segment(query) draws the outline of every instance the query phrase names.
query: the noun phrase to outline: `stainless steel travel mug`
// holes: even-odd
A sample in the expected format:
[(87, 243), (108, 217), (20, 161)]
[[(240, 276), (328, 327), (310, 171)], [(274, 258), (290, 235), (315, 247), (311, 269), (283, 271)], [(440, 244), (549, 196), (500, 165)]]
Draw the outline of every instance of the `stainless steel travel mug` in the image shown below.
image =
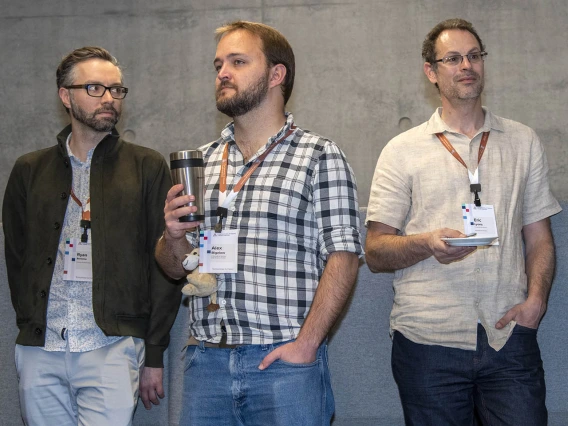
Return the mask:
[(196, 206), (197, 210), (195, 213), (180, 217), (178, 221), (185, 222), (202, 221), (205, 219), (204, 200), (204, 165), (201, 151), (197, 150), (186, 150), (170, 153), (170, 162), (171, 176), (174, 184), (184, 184), (184, 189), (179, 195), (191, 195), (195, 196), (195, 201), (188, 204), (190, 206)]

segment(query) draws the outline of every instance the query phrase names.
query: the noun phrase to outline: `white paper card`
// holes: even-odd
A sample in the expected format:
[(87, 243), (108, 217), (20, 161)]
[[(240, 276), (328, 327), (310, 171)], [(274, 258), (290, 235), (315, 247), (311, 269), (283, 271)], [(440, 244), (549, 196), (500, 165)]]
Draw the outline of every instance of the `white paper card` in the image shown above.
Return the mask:
[(92, 281), (92, 252), (90, 243), (83, 243), (77, 238), (72, 238), (67, 240), (66, 239), (65, 248), (63, 280), (79, 281)]
[(499, 245), (495, 214), (493, 205), (487, 205), (475, 206), (475, 204), (467, 204), (465, 202), (462, 206), (462, 215), (464, 223), (464, 234), (476, 233), (476, 237), (492, 237), (497, 239), (490, 245)]
[(200, 232), (199, 273), (236, 273), (238, 270), (238, 230), (226, 230), (216, 234), (214, 230), (206, 230)]

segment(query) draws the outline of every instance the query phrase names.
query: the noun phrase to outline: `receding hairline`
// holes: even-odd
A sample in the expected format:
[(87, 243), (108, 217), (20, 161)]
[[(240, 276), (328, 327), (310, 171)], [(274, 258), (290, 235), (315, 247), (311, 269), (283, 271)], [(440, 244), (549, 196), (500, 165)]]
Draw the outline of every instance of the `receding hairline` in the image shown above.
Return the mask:
[(268, 25), (262, 23), (249, 21), (234, 21), (217, 28), (215, 31), (215, 38), (218, 43), (224, 35), (241, 30), (249, 33), (258, 37), (262, 40), (259, 34), (256, 33), (255, 29), (262, 29), (268, 32), (274, 32), (278, 33), (283, 37), (284, 37), (279, 31), (272, 27)]
[(89, 58), (78, 62), (73, 65), (69, 73), (69, 77), (73, 80), (77, 79), (77, 74), (78, 68), (81, 64), (85, 64), (92, 61), (99, 61), (108, 63), (115, 67), (119, 74), (119, 81), (121, 85), (124, 84), (124, 76), (122, 68), (118, 65), (106, 59), (102, 58), (92, 57), (94, 58)]
[(438, 42), (445, 34), (453, 32), (460, 32), (469, 34), (472, 37), (479, 48), (482, 49), (482, 47), (479, 42), (479, 41), (476, 36), (472, 32), (467, 29), (457, 28), (448, 28), (450, 29), (445, 29), (441, 32), (440, 33), (434, 42), (434, 48)]

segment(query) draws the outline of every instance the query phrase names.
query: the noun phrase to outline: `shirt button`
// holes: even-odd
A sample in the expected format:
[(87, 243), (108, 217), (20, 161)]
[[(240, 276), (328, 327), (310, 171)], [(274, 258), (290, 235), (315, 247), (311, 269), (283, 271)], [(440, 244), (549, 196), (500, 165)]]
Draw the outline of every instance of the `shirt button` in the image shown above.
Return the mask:
[(67, 196), (66, 192), (62, 192), (60, 195), (60, 198), (63, 200), (67, 198)]
[(42, 334), (42, 330), (40, 328), (36, 328), (35, 330), (35, 334), (37, 335), (41, 335)]
[(476, 273), (480, 273), (480, 268), (476, 268), (475, 271)]
[(41, 298), (45, 298), (47, 295), (47, 294), (43, 289), (39, 294)]
[(221, 299), (220, 301), (220, 305), (223, 306), (225, 306), (227, 302), (226, 301), (225, 299)]
[(57, 230), (60, 228), (60, 224), (57, 222), (56, 221), (53, 225), (53, 227), (56, 231)]
[(52, 263), (52, 258), (50, 257), (49, 256), (46, 260), (47, 265), (51, 265)]

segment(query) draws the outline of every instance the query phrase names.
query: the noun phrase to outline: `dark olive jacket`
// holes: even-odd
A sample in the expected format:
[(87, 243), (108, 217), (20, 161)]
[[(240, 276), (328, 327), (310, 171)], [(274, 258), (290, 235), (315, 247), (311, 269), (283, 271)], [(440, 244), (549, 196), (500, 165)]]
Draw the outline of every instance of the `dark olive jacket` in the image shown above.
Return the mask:
[[(96, 323), (108, 336), (132, 336), (145, 339), (146, 348), (146, 367), (163, 367), (163, 353), (169, 344), (169, 332), (176, 316), (181, 298), (181, 288), (162, 274), (154, 259), (154, 246), (164, 229), (163, 208), (166, 194), (172, 184), (168, 167), (163, 157), (153, 150), (123, 141), (114, 131), (104, 138), (95, 148), (91, 165), (90, 184), (93, 273), (93, 310)], [(43, 346), (45, 342), (46, 318), (49, 292), (63, 223), (72, 184), (72, 170), (66, 147), (66, 139), (72, 129), (70, 125), (57, 136), (58, 145), (27, 154), (17, 160), (8, 181), (2, 209), (8, 279), (19, 332), (16, 343), (29, 346)]]

